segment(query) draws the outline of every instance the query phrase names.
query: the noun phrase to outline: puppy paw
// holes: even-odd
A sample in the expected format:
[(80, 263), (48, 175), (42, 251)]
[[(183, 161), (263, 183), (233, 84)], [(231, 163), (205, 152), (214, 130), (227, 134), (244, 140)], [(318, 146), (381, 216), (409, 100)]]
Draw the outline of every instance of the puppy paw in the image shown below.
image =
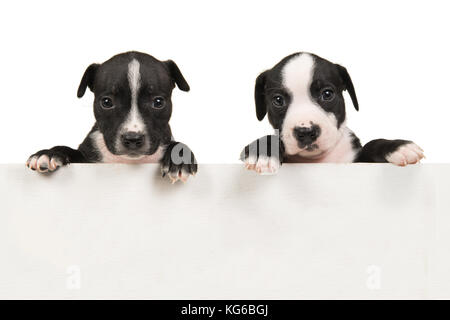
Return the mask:
[(400, 166), (405, 166), (409, 164), (415, 164), (425, 157), (422, 149), (414, 143), (411, 142), (400, 146), (395, 151), (391, 153), (386, 156), (386, 160), (390, 163)]
[(51, 150), (42, 150), (30, 156), (25, 165), (32, 170), (37, 171), (41, 173), (51, 172), (55, 171), (60, 167), (66, 165), (68, 162), (65, 156), (59, 152), (55, 152)]
[(261, 157), (263, 156), (257, 157), (252, 156), (245, 159), (244, 162), (246, 169), (251, 170), (253, 170), (262, 175), (269, 175), (276, 174), (281, 166), (281, 164), (278, 158), (274, 157), (266, 157), (268, 156)]
[(167, 148), (163, 157), (160, 163), (161, 165), (161, 172), (163, 177), (167, 176), (173, 184), (178, 181), (186, 182), (190, 176), (194, 176), (197, 172), (198, 167), (197, 162), (194, 155), (190, 149), (185, 145), (181, 143), (174, 143)]
[(252, 142), (243, 149), (240, 155), (240, 160), (243, 161), (246, 169), (255, 171), (260, 174), (267, 175), (276, 174), (281, 166), (282, 161), (279, 159), (283, 153), (283, 148), (279, 136), (273, 135), (268, 135)]

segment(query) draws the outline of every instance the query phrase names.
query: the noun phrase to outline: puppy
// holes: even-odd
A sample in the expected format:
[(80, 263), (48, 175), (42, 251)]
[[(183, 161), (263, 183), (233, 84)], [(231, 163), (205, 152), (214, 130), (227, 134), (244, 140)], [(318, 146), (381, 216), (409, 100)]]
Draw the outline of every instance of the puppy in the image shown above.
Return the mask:
[(145, 53), (127, 52), (115, 56), (102, 64), (92, 64), (86, 69), (78, 89), (77, 96), (81, 98), (88, 87), (95, 95), (93, 106), (96, 122), (88, 135), (76, 150), (65, 146), (59, 146), (39, 151), (28, 158), (27, 165), (30, 169), (40, 172), (51, 172), (70, 163), (128, 163), (132, 164), (145, 163), (160, 163), (163, 176), (168, 175), (172, 182), (185, 181), (197, 172), (197, 165), (194, 155), (186, 145), (173, 140), (169, 122), (172, 111), (171, 93), (176, 84), (181, 91), (190, 91), (189, 86), (174, 61), (160, 61)]
[(417, 163), (424, 157), (423, 150), (414, 143), (406, 140), (390, 140), (380, 139), (371, 141), (363, 147), (357, 137), (347, 126), (343, 91), (348, 91), (355, 109), (360, 110), (352, 81), (345, 68), (310, 53), (295, 53), (283, 59), (271, 69), (264, 72), (257, 77), (255, 87), (256, 114), (259, 121), (263, 120), (266, 114), (276, 134), (258, 139), (246, 147), (240, 155), (248, 169), (263, 173), (275, 173), (283, 162), (306, 163), (316, 163), (329, 162), (340, 163), (363, 162), (388, 162), (401, 166)]

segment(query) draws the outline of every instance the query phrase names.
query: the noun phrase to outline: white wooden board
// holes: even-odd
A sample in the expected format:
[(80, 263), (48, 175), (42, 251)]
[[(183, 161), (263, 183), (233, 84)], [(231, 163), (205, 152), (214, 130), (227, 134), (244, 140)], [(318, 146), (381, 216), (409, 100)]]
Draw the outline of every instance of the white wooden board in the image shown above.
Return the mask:
[(24, 165), (0, 165), (0, 298), (78, 299), (85, 298), (206, 299), (257, 299), (352, 298), (366, 299), (419, 298), (450, 298), (450, 165), (422, 165), (400, 168), (388, 164), (314, 165), (284, 165), (277, 176), (261, 176), (245, 170), (239, 165), (200, 165), (198, 175), (185, 183), (172, 184), (161, 179), (157, 165), (103, 165), (72, 165), (53, 174), (44, 176), (26, 169)]

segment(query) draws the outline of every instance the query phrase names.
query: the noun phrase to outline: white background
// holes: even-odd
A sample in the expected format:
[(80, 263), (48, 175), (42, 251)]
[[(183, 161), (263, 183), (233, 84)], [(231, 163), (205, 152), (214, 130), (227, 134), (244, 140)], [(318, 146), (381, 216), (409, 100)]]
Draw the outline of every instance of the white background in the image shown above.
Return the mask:
[(0, 135), (2, 144), (0, 162), (24, 162), (28, 155), (40, 149), (62, 144), (75, 147), (84, 139), (94, 122), (91, 92), (80, 100), (76, 98), (76, 91), (83, 72), (90, 63), (101, 62), (120, 52), (131, 50), (144, 51), (162, 60), (174, 59), (191, 85), (191, 92), (174, 91), (174, 109), (171, 125), (176, 139), (189, 144), (201, 163), (236, 163), (242, 147), (254, 139), (272, 132), (267, 120), (258, 123), (254, 112), (253, 87), (256, 76), (288, 54), (299, 51), (309, 51), (346, 66), (352, 77), (360, 103), (360, 113), (355, 112), (348, 100), (347, 106), (349, 127), (365, 142), (376, 137), (413, 139), (426, 150), (427, 162), (450, 162), (448, 139), (450, 52), (448, 33), (450, 29), (448, 1), (379, 1), (368, 3), (364, 1), (157, 1), (128, 1), (40, 1), (2, 2), (0, 9), (1, 50), (0, 69), (1, 106)]

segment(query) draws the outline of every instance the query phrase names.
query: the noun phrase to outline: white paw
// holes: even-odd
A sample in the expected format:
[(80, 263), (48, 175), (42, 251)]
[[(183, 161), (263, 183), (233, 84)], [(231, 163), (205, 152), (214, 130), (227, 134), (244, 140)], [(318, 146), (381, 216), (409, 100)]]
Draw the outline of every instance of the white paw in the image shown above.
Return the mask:
[(250, 157), (245, 160), (245, 167), (249, 170), (253, 170), (262, 175), (267, 175), (276, 174), (280, 168), (281, 164), (278, 158), (274, 157), (258, 157), (258, 160), (254, 157)]
[(44, 154), (40, 154), (42, 155), (34, 155), (29, 158), (26, 163), (26, 166), (31, 169), (43, 173), (48, 172), (52, 172), (56, 170), (63, 165), (62, 161), (57, 157), (52, 157), (51, 159), (48, 155)]
[(391, 163), (400, 166), (405, 166), (409, 164), (415, 164), (425, 157), (422, 149), (414, 143), (409, 143), (400, 147), (394, 152), (386, 156), (386, 160)]
[(163, 177), (167, 175), (173, 185), (175, 183), (178, 181), (182, 181), (184, 183), (187, 181), (190, 176), (195, 176), (196, 172), (196, 171), (189, 172), (184, 168), (178, 168), (175, 170), (169, 170), (169, 166), (163, 166), (162, 165), (161, 170)]

